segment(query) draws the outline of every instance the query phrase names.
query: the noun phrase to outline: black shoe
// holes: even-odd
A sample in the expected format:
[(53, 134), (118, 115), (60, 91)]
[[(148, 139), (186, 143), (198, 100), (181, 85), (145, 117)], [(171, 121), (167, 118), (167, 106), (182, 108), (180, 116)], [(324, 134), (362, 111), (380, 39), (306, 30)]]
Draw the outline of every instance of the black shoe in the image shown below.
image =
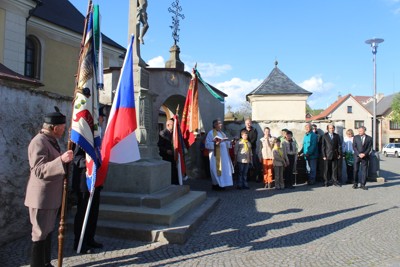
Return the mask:
[(324, 187), (328, 187), (330, 185), (328, 183), (324, 183)]
[(333, 185), (337, 187), (341, 187), (341, 184), (339, 182), (335, 182)]
[(247, 190), (250, 189), (248, 186), (244, 186), (243, 189)]
[(239, 190), (243, 189), (243, 187), (239, 186), (237, 186), (236, 189)]
[[(81, 249), (79, 253), (80, 254), (88, 254), (92, 253), (91, 247), (90, 249), (86, 244), (82, 244)], [(74, 244), (74, 250), (76, 253), (78, 246), (78, 244)]]
[(368, 190), (368, 188), (364, 185), (363, 185), (359, 187), (363, 190)]
[(355, 189), (359, 188), (358, 187), (358, 185), (357, 184), (353, 184), (352, 188)]
[(94, 239), (93, 241), (89, 242), (87, 242), (87, 246), (91, 248), (97, 248), (101, 249), (103, 248), (103, 244), (95, 241)]

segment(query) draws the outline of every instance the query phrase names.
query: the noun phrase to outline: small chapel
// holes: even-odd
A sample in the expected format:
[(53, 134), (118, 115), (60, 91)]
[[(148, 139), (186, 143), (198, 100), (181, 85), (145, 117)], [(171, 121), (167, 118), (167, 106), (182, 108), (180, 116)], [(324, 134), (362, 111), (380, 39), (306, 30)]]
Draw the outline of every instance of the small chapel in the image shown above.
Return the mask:
[(276, 61), (273, 69), (266, 79), (256, 88), (248, 94), (246, 96), (246, 100), (250, 103), (252, 110), (252, 120), (256, 122), (271, 121), (304, 121), (306, 117), (306, 106), (308, 98), (312, 93), (304, 89), (295, 83), (284, 73), (278, 68), (278, 62)]

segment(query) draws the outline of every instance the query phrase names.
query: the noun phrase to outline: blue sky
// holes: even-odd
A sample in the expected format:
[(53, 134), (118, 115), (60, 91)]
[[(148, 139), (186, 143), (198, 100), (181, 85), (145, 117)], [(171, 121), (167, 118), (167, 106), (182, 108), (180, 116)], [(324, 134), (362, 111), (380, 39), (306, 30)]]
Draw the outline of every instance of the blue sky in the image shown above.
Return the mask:
[[(279, 62), (278, 67), (296, 83), (313, 93), (308, 102), (312, 108), (325, 108), (338, 98), (338, 94), (373, 95), (373, 71), (372, 52), (365, 40), (376, 37), (386, 40), (378, 47), (377, 60), (377, 92), (388, 95), (399, 91), (400, 83), (400, 0), (282, 0), (278, 1), (266, 0), (229, 1), (215, 0), (179, 0), (185, 19), (180, 21), (180, 39), (181, 59), (189, 71), (197, 61), (199, 70), (204, 79), (227, 94), (226, 106), (230, 105), (234, 111), (245, 101), (245, 96), (259, 85), (273, 69), (275, 60)], [(169, 26), (173, 23), (168, 9), (174, 0), (148, 0), (148, 19), (150, 27), (145, 37), (145, 44), (141, 48), (142, 57), (150, 66), (161, 67), (169, 58), (169, 48), (173, 45), (172, 32)], [(126, 48), (127, 39), (129, 0), (93, 0), (93, 4), (99, 4), (102, 15), (102, 32)], [(82, 13), (86, 12), (88, 0), (70, 0)]]

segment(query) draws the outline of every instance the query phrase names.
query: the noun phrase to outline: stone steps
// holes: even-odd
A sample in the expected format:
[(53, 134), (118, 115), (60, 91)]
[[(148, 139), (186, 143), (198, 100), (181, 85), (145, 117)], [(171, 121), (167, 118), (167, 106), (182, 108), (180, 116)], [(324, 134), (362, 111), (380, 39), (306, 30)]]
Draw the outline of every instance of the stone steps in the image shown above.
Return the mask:
[(188, 193), (178, 198), (161, 208), (151, 208), (144, 206), (133, 206), (121, 205), (101, 204), (100, 206), (99, 219), (107, 220), (108, 219), (116, 220), (126, 222), (155, 224), (166, 225), (170, 225), (176, 221), (180, 216), (204, 202), (206, 198), (206, 193), (198, 191), (189, 191)]
[[(160, 241), (166, 241), (172, 243), (184, 243), (193, 231), (206, 217), (217, 204), (220, 200), (217, 198), (207, 198), (206, 192), (200, 191), (191, 191), (189, 186), (183, 186), (171, 185), (167, 187), (150, 194), (127, 193), (121, 192), (102, 192), (96, 233), (100, 235), (151, 242)], [(73, 218), (69, 219), (68, 224), (73, 224)], [(71, 214), (75, 214), (76, 208), (75, 206)]]
[(153, 208), (160, 208), (172, 202), (176, 199), (186, 194), (190, 191), (190, 187), (187, 185), (180, 186), (176, 185), (172, 185), (163, 189), (151, 194), (124, 193), (120, 192), (101, 192), (101, 203), (104, 204), (118, 205), (137, 206), (143, 206)]
[(177, 219), (175, 222), (168, 226), (156, 224), (135, 223), (126, 221), (114, 220), (107, 220), (99, 219), (97, 226), (97, 234), (100, 235), (113, 237), (117, 238), (139, 240), (139, 241), (152, 242), (164, 241), (165, 242), (181, 244), (185, 243), (188, 238), (191, 234), (201, 223), (203, 221), (219, 202), (219, 198), (208, 198), (202, 203)]

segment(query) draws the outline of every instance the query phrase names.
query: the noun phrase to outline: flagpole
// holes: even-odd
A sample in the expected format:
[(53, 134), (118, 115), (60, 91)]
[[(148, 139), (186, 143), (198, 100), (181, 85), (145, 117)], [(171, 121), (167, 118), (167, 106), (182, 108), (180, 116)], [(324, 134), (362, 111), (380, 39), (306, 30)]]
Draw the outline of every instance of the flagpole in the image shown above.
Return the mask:
[(89, 215), (91, 208), (93, 197), (95, 189), (94, 185), (91, 187), (93, 187), (90, 192), (90, 196), (88, 202), (86, 211), (83, 223), (80, 237), (79, 242), (77, 249), (77, 253), (79, 254), (81, 250), (84, 237), (87, 224)]
[[(68, 163), (66, 167), (66, 171), (63, 180), (62, 204), (61, 207), (60, 222), (58, 232), (58, 267), (62, 267), (63, 259), (64, 231), (65, 233), (65, 222), (67, 202), (68, 190), (68, 180), (70, 169), (70, 163)], [(78, 69), (78, 75), (79, 71), (83, 46), (86, 34), (87, 24), (87, 15), (86, 15), (83, 34), (81, 43), (81, 47), (80, 51)], [(72, 143), (70, 139), (71, 131), (71, 126), (69, 130), (68, 146), (67, 144), (68, 150), (72, 150)], [(88, 0), (88, 7), (87, 14), (89, 14), (92, 4), (92, 0)], [(74, 100), (75, 98), (76, 90), (74, 90)], [(78, 81), (79, 78), (77, 74), (76, 81)], [(71, 123), (73, 118), (71, 114)], [(75, 87), (78, 84), (76, 83)]]

